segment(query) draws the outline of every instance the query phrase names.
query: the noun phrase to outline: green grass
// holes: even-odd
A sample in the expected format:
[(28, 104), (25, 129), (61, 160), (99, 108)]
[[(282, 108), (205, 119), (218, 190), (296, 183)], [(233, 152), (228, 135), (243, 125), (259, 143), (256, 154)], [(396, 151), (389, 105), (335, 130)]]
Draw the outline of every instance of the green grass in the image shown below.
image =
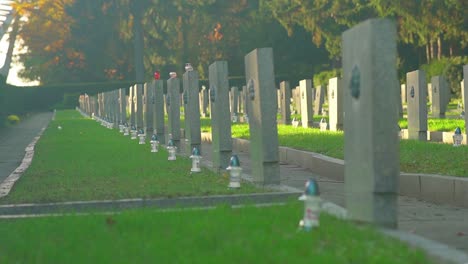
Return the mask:
[(163, 212), (149, 209), (128, 211), (115, 215), (99, 215), (52, 217), (8, 220), (0, 220), (0, 263), (363, 263), (394, 264), (431, 263), (424, 253), (396, 240), (384, 236), (371, 227), (363, 225), (359, 226), (322, 214), (320, 218), (320, 227), (309, 232), (298, 231), (297, 224), (302, 215), (303, 207), (301, 203), (295, 202), (286, 205), (256, 208), (250, 207), (235, 209), (225, 206), (210, 210), (191, 210)]
[[(240, 190), (229, 190), (227, 174), (220, 176), (204, 168), (201, 173), (190, 175), (191, 160), (185, 157), (178, 157), (176, 161), (167, 161), (167, 151), (161, 148), (159, 153), (150, 153), (150, 144), (139, 145), (137, 140), (131, 140), (115, 130), (106, 129), (93, 120), (81, 117), (77, 111), (57, 111), (56, 120), (51, 122), (36, 146), (34, 159), (30, 167), (16, 184), (8, 196), (0, 199), (0, 203), (52, 202), (76, 200), (146, 198), (239, 193), (262, 191), (248, 184), (244, 184)], [(58, 130), (59, 125), (64, 129)]]
[[(445, 144), (429, 142), (423, 142), (412, 140), (402, 140), (400, 143), (400, 170), (404, 172), (413, 173), (422, 173), (446, 175), (464, 177), (468, 177), (468, 146), (463, 146), (455, 148), (449, 144)], [(284, 125), (278, 125), (278, 137), (280, 145), (302, 150), (314, 152), (340, 159), (344, 159), (344, 136), (343, 132), (323, 132), (318, 129), (312, 128), (295, 127)], [(249, 128), (247, 124), (232, 124), (232, 136), (239, 138), (249, 139)], [(204, 127), (203, 130), (210, 131), (209, 127)], [(206, 126), (209, 121), (205, 121)]]
[[(460, 127), (464, 132), (465, 130), (465, 124), (464, 120), (460, 119), (444, 119), (432, 118), (428, 118), (428, 130), (431, 131), (437, 131), (454, 132), (457, 127)], [(407, 119), (400, 119), (399, 122), (399, 126), (403, 129), (407, 129), (408, 127), (408, 123)]]

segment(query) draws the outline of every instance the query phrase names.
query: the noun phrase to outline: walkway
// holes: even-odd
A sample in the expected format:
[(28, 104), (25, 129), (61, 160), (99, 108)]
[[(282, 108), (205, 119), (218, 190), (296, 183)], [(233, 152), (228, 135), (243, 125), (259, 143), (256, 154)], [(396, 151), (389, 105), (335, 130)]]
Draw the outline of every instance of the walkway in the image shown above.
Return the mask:
[(0, 129), (0, 183), (11, 174), (20, 164), (25, 155), (25, 149), (30, 142), (37, 136), (42, 128), (46, 127), (51, 119), (53, 112), (47, 112), (45, 113), (36, 113), (28, 117), (17, 125), (10, 127)]

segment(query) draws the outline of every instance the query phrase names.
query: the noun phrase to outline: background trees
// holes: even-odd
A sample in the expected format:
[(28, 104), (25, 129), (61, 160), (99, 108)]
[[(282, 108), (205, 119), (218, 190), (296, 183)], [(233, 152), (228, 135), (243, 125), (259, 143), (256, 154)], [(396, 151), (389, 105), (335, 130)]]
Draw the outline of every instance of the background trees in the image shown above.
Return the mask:
[(422, 64), (440, 60), (444, 57), (458, 57), (459, 63), (466, 63), (466, 53), (468, 44), (467, 15), (463, 0), (256, 0), (172, 0), (39, 0), (34, 1), (19, 1), (14, 8), (28, 19), (21, 23), (19, 34), (29, 52), (19, 58), (26, 68), (22, 75), (31, 79), (40, 79), (42, 83), (81, 82), (135, 79), (135, 67), (133, 61), (133, 26), (140, 12), (144, 42), (144, 60), (146, 79), (150, 78), (155, 69), (162, 70), (164, 78), (169, 71), (182, 72), (184, 63), (190, 62), (199, 70), (201, 78), (205, 78), (208, 65), (215, 60), (229, 60), (230, 75), (241, 78), (243, 74), (243, 56), (255, 47), (272, 46), (275, 51), (275, 71), (279, 78), (294, 81), (300, 78), (309, 78), (322, 71), (341, 68), (341, 32), (367, 18), (376, 17), (391, 17), (397, 21), (399, 38), (400, 73), (417, 68)]

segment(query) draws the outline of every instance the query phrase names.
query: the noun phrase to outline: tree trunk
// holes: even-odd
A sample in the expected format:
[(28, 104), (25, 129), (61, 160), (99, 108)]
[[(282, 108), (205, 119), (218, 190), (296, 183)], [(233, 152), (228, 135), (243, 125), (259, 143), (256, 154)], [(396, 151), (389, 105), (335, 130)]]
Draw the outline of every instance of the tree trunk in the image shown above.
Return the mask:
[(8, 77), (9, 72), (12, 60), (15, 44), (15, 43), (19, 28), (19, 21), (17, 17), (12, 23), (12, 29), (10, 33), (9, 34), (9, 44), (8, 49), (6, 55), (5, 61), (3, 66), (0, 70), (0, 74), (4, 76), (6, 81)]
[(430, 43), (426, 44), (426, 57), (427, 63), (430, 63), (430, 51), (429, 44)]
[(440, 35), (437, 40), (438, 51), (437, 58), (440, 60), (442, 56), (442, 41)]

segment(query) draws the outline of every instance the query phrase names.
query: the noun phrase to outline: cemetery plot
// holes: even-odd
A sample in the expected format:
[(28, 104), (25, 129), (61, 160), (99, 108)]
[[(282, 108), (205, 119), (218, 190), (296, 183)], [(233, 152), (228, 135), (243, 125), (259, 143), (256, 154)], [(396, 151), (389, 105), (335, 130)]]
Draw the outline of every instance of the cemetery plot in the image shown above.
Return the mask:
[(262, 190), (245, 183), (240, 190), (232, 191), (227, 188), (229, 182), (228, 175), (218, 175), (206, 169), (195, 175), (190, 174), (191, 162), (189, 158), (180, 157), (175, 161), (167, 162), (167, 153), (164, 149), (157, 153), (150, 153), (150, 144), (140, 145), (135, 141), (123, 136), (118, 130), (111, 130), (105, 129), (94, 120), (83, 118), (77, 111), (57, 111), (56, 120), (52, 121), (37, 145), (34, 159), (30, 167), (16, 184), (8, 196), (0, 199), (0, 203), (29, 203), (54, 202), (76, 200), (117, 199), (136, 198), (156, 198), (165, 197), (257, 192)]

